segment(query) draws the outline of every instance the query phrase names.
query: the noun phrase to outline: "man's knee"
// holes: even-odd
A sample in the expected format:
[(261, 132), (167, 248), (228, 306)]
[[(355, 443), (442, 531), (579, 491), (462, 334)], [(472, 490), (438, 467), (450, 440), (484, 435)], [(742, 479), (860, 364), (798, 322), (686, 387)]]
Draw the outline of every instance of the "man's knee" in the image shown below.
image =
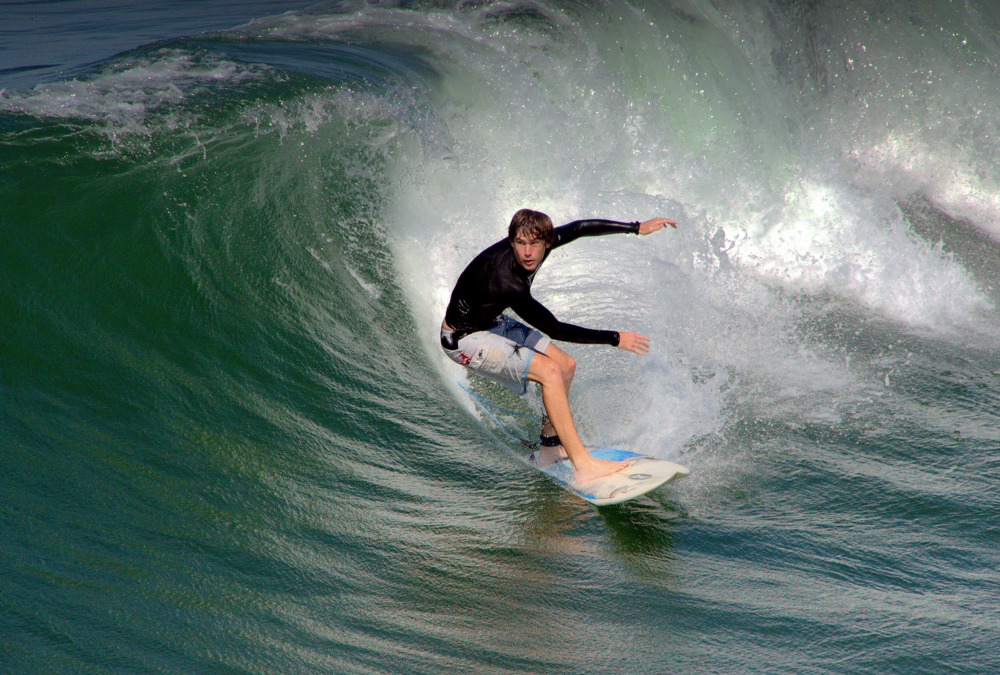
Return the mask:
[(576, 362), (574, 358), (566, 353), (561, 353), (558, 359), (553, 359), (559, 367), (560, 371), (560, 375), (565, 383), (571, 383), (574, 377), (576, 368)]
[(575, 360), (572, 356), (558, 348), (555, 344), (550, 344), (550, 347), (546, 350), (545, 355), (551, 359), (559, 363), (563, 376), (572, 379), (576, 369), (576, 364)]
[(567, 354), (564, 362), (561, 366), (564, 376), (571, 378), (575, 375), (576, 365), (575, 359)]
[(564, 381), (564, 369), (558, 360), (548, 357), (541, 357), (537, 356), (532, 360), (529, 374), (543, 386), (553, 385), (555, 384), (562, 385)]

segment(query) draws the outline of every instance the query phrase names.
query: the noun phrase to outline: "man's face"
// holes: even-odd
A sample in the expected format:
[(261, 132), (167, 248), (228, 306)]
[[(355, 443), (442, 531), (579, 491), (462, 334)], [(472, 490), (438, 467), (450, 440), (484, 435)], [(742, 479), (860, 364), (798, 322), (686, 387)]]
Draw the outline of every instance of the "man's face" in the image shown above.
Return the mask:
[(513, 241), (512, 245), (517, 262), (525, 269), (530, 272), (534, 271), (542, 261), (546, 248), (544, 241), (530, 236), (531, 235), (518, 234)]

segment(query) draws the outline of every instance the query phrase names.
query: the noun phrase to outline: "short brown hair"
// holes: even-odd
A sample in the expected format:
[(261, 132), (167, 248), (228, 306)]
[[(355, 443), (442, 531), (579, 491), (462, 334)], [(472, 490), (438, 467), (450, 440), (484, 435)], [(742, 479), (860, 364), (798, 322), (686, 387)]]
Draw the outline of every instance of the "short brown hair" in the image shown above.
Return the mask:
[(519, 234), (529, 238), (542, 240), (548, 248), (554, 242), (554, 229), (551, 217), (541, 212), (528, 209), (520, 209), (514, 215), (510, 223), (507, 236), (512, 243)]

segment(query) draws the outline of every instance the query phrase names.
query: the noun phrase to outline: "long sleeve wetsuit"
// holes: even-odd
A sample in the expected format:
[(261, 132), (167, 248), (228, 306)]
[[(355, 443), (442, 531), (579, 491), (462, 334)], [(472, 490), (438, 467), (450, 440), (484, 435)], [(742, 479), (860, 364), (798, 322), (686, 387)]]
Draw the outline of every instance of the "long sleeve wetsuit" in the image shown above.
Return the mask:
[(584, 328), (559, 321), (549, 310), (531, 296), (530, 289), (536, 272), (552, 250), (583, 236), (596, 236), (618, 233), (638, 233), (639, 222), (626, 223), (608, 220), (591, 219), (575, 221), (554, 229), (555, 239), (534, 271), (529, 272), (518, 263), (510, 241), (503, 239), (478, 254), (460, 276), (453, 291), (445, 316), (446, 323), (459, 334), (466, 334), (491, 328), (500, 314), (507, 308), (514, 310), (522, 319), (551, 338), (567, 342), (618, 345), (619, 337), (617, 332)]

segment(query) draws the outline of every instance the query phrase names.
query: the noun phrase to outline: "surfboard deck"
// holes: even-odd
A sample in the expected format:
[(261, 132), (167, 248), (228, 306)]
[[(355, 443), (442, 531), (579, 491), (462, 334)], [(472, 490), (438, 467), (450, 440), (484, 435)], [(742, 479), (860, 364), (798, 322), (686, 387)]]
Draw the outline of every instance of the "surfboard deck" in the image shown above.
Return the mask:
[(567, 458), (542, 468), (533, 462), (534, 452), (522, 458), (528, 465), (543, 473), (569, 491), (591, 503), (599, 506), (617, 504), (630, 500), (647, 493), (675, 479), (689, 474), (689, 469), (673, 462), (653, 458), (628, 451), (609, 447), (598, 447), (591, 450), (592, 456), (602, 459), (621, 461), (626, 460), (631, 461), (631, 465), (619, 472), (579, 486), (574, 484), (572, 468)]

